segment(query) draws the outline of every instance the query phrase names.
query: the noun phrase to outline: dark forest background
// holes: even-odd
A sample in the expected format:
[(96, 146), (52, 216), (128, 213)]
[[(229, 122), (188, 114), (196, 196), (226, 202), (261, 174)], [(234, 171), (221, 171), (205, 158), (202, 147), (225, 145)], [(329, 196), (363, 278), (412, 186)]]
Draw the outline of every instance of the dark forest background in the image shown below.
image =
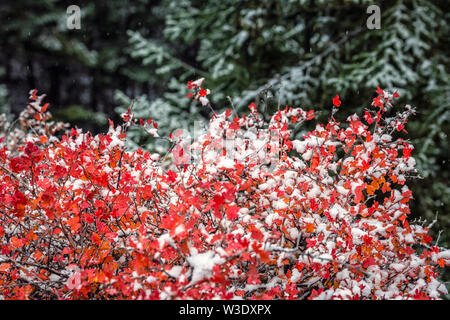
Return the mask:
[[(14, 117), (26, 106), (29, 90), (35, 88), (46, 94), (55, 118), (94, 132), (106, 130), (108, 117), (118, 122), (120, 113), (133, 102), (139, 117), (151, 117), (161, 123), (161, 131), (167, 132), (207, 117), (208, 113), (186, 99), (185, 82), (201, 77), (206, 77), (206, 86), (212, 90), (213, 107), (220, 110), (229, 107), (228, 95), (241, 112), (251, 100), (263, 99), (273, 104), (281, 103), (322, 111), (322, 117), (328, 117), (332, 98), (338, 93), (344, 103), (339, 115), (344, 119), (350, 114), (368, 106), (377, 86), (399, 92), (401, 96), (398, 105), (411, 104), (419, 111), (406, 128), (416, 148), (414, 152), (421, 178), (410, 181), (415, 198), (412, 208), (414, 219), (426, 219), (426, 225), (436, 219), (432, 233), (442, 246), (449, 246), (450, 215), (448, 211), (450, 200), (449, 172), (448, 167), (450, 103), (448, 68), (449, 28), (448, 1), (417, 0), (413, 1), (358, 1), (280, 0), (252, 1), (234, 0), (176, 1), (152, 0), (117, 1), (3, 0), (0, 5), (0, 110)], [(366, 27), (367, 9), (370, 4), (378, 4), (381, 10), (381, 29), (370, 30)], [(81, 8), (81, 30), (67, 29), (67, 7), (74, 4)], [(152, 141), (136, 132), (131, 132), (132, 147), (138, 145), (151, 149), (157, 149)]]

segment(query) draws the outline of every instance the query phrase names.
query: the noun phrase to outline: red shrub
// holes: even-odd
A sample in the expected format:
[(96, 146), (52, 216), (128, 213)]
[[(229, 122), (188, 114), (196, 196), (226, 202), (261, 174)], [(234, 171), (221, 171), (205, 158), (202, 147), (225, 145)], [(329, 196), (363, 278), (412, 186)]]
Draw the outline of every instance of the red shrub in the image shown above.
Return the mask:
[[(253, 103), (249, 114), (233, 118), (230, 111), (213, 116), (207, 131), (191, 144), (181, 140), (172, 151), (175, 162), (169, 170), (164, 169), (158, 156), (139, 150), (132, 152), (125, 149), (126, 129), (131, 125), (142, 125), (151, 134), (157, 137), (157, 125), (150, 121), (136, 121), (130, 111), (122, 116), (126, 123), (116, 128), (112, 123), (107, 134), (94, 136), (75, 129), (58, 140), (49, 131), (39, 133), (40, 137), (27, 137), (13, 155), (4, 142), (0, 152), (0, 298), (11, 299), (210, 299), (214, 298), (275, 299), (351, 299), (438, 298), (446, 289), (437, 279), (437, 269), (448, 264), (450, 253), (432, 246), (427, 227), (408, 223), (410, 192), (404, 181), (414, 172), (413, 146), (403, 139), (393, 139), (392, 134), (403, 129), (413, 109), (407, 105), (403, 112), (389, 118), (383, 116), (391, 111), (393, 95), (378, 88), (378, 95), (362, 119), (356, 115), (350, 116), (345, 124), (336, 123), (334, 115), (341, 103), (337, 95), (333, 100), (332, 116), (326, 125), (319, 125), (300, 140), (292, 140), (292, 127), (314, 118), (313, 112), (287, 107), (277, 112), (266, 122)], [(202, 104), (210, 106), (206, 96), (210, 91), (201, 89), (202, 81), (188, 84)], [(34, 106), (36, 121), (47, 121), (40, 101)]]

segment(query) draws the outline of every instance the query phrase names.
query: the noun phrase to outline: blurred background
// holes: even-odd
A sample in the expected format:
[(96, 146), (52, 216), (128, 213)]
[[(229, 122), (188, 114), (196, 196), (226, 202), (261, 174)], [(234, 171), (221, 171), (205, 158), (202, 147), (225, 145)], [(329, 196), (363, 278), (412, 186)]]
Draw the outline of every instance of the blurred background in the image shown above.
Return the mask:
[[(412, 207), (413, 218), (426, 219), (426, 225), (437, 219), (431, 231), (440, 246), (450, 245), (450, 216), (448, 209), (450, 202), (449, 172), (448, 168), (450, 103), (448, 51), (449, 45), (449, 1), (417, 0), (413, 1), (315, 0), (228, 0), (176, 1), (152, 0), (115, 1), (5, 0), (0, 3), (0, 111), (13, 118), (26, 106), (29, 90), (35, 88), (46, 95), (54, 117), (93, 132), (101, 132), (107, 128), (107, 119), (119, 120), (119, 114), (132, 104), (137, 117), (152, 118), (158, 122), (161, 135), (183, 127), (187, 128), (195, 121), (208, 119), (208, 112), (186, 98), (186, 81), (206, 77), (205, 84), (212, 92), (213, 107), (218, 110), (229, 108), (231, 103), (242, 112), (251, 101), (263, 99), (270, 105), (280, 104), (322, 111), (320, 118), (327, 119), (331, 105), (331, 98), (339, 94), (343, 103), (338, 114), (341, 119), (370, 105), (376, 86), (400, 92), (399, 107), (407, 103), (418, 108), (418, 113), (407, 126), (409, 136), (416, 148), (412, 153), (418, 163), (420, 178), (409, 182), (415, 197)], [(130, 147), (140, 146), (153, 151), (163, 148), (138, 131), (131, 131)], [(77, 5), (81, 9), (80, 30), (67, 28), (67, 7)], [(381, 16), (379, 29), (367, 29), (367, 20), (371, 15), (366, 10), (372, 4), (379, 5)]]

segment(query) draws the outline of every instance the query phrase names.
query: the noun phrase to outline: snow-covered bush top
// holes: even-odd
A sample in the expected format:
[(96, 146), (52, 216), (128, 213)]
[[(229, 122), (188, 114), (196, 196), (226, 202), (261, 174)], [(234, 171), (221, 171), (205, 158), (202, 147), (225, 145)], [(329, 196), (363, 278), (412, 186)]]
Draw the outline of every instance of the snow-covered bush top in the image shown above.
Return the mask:
[[(304, 135), (303, 139), (291, 140), (291, 129), (314, 118), (314, 112), (288, 107), (278, 110), (266, 122), (253, 102), (249, 113), (240, 117), (229, 111), (213, 115), (207, 131), (190, 144), (174, 136), (166, 138), (173, 143), (171, 169), (165, 168), (159, 155), (138, 150), (133, 153), (125, 149), (126, 131), (131, 126), (142, 126), (150, 135), (159, 138), (157, 125), (150, 119), (135, 119), (130, 109), (123, 115), (124, 125), (115, 127), (111, 121), (109, 132), (95, 136), (75, 129), (58, 139), (49, 130), (35, 134), (31, 131), (12, 152), (5, 136), (0, 143), (0, 298), (11, 299), (368, 299), (436, 299), (447, 290), (437, 279), (439, 269), (449, 264), (450, 252), (432, 245), (427, 226), (409, 223), (409, 200), (413, 197), (405, 182), (414, 172), (413, 145), (397, 136), (415, 110), (409, 106), (394, 115), (393, 100), (397, 95), (377, 88), (378, 95), (362, 115), (351, 115), (343, 125), (335, 120), (334, 115), (342, 107), (338, 95), (333, 100), (330, 120)], [(204, 80), (189, 82), (190, 96), (211, 108), (207, 96), (211, 91), (201, 88)], [(36, 120), (46, 126), (45, 107), (34, 90), (30, 97)]]

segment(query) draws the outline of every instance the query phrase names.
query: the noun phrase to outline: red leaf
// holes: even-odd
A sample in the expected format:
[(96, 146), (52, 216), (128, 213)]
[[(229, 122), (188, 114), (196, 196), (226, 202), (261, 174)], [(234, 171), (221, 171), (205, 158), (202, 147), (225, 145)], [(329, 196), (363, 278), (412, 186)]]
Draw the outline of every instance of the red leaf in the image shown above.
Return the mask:
[(251, 232), (251, 238), (261, 242), (264, 238), (264, 236), (262, 232), (259, 229), (252, 225), (250, 225), (249, 228)]
[(336, 95), (333, 99), (333, 104), (334, 106), (339, 107), (341, 104), (341, 102), (339, 98), (339, 95)]
[(354, 202), (357, 203), (364, 201), (364, 196), (362, 192), (366, 187), (367, 184), (365, 182), (364, 184), (355, 188), (355, 195)]
[(376, 263), (375, 259), (372, 257), (368, 257), (370, 258), (365, 259), (362, 264), (364, 268), (367, 268), (372, 265), (375, 265)]
[(30, 100), (35, 101), (37, 100), (37, 95), (36, 95), (38, 91), (36, 90), (38, 89), (34, 89), (31, 94), (29, 98)]
[(42, 113), (46, 112), (47, 109), (49, 105), (49, 103), (47, 103), (43, 106), (42, 107), (40, 111)]
[(238, 217), (238, 213), (240, 209), (238, 206), (232, 205), (233, 206), (228, 206), (226, 213), (228, 219), (233, 221), (237, 219)]
[(379, 95), (384, 95), (384, 92), (378, 85), (376, 91)]
[(203, 97), (207, 95), (207, 91), (206, 90), (202, 88), (202, 89), (199, 90), (199, 96)]
[(174, 171), (170, 170), (167, 173), (168, 178), (169, 182), (175, 182), (178, 175)]

